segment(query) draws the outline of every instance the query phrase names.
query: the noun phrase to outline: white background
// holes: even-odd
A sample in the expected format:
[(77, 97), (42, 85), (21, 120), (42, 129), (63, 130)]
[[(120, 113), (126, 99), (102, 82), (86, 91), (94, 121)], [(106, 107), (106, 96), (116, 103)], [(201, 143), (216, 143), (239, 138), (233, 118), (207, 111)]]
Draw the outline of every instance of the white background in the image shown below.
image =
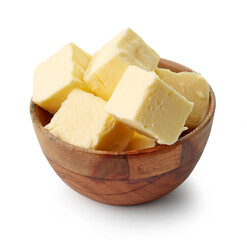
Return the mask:
[[(1, 120), (0, 142), (0, 239), (129, 239), (227, 239), (247, 239), (246, 227), (247, 201), (246, 193), (247, 173), (246, 141), (247, 129), (247, 95), (246, 91), (247, 47), (247, 18), (245, 1), (154, 1), (128, 1), (89, 1), (4, 1), (0, 0), (0, 98)], [(177, 190), (158, 200), (144, 205), (128, 207), (119, 207), (100, 204), (79, 195), (64, 184), (54, 172), (44, 157), (34, 133), (29, 113), (29, 104), (32, 93), (32, 81), (34, 68), (40, 63), (68, 42), (73, 42), (91, 54), (126, 27), (130, 27), (135, 31), (164, 58), (179, 62), (201, 73), (208, 81), (216, 93), (217, 103), (215, 119), (211, 135), (204, 153), (192, 174)]]

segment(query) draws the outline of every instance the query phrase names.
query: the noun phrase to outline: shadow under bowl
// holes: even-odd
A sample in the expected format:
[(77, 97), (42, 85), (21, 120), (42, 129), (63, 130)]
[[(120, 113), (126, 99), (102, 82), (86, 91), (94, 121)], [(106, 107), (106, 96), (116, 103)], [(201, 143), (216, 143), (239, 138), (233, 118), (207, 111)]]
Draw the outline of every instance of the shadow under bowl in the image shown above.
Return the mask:
[[(33, 124), (40, 145), (48, 161), (57, 174), (66, 184), (79, 193), (89, 198), (99, 202), (115, 205), (133, 205), (145, 203), (159, 198), (177, 188), (191, 173), (198, 161), (206, 145), (212, 126), (215, 109), (216, 100), (212, 89), (210, 87), (210, 98), (208, 111), (204, 119), (198, 127), (191, 131), (184, 132), (176, 143), (172, 145), (158, 145), (152, 148), (137, 150), (117, 152), (94, 150), (87, 149), (75, 146), (65, 142), (57, 138), (43, 127), (50, 122), (52, 115), (35, 104), (31, 101), (30, 111)], [(175, 72), (188, 71), (192, 70), (180, 64), (165, 59), (161, 59), (158, 66)]]

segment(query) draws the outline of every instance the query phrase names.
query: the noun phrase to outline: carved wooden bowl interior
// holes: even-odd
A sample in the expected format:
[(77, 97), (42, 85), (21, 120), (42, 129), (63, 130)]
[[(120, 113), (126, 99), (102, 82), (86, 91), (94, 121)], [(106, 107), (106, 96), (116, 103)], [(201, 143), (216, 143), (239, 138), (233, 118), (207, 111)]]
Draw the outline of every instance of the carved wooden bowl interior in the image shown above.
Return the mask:
[[(36, 134), (41, 147), (49, 163), (61, 179), (74, 190), (83, 195), (99, 202), (115, 205), (135, 205), (151, 201), (161, 197), (178, 187), (191, 173), (198, 161), (205, 147), (211, 130), (215, 108), (215, 95), (210, 87), (210, 99), (208, 111), (202, 123), (194, 130), (184, 132), (176, 143), (170, 146), (164, 145), (160, 145), (147, 149), (118, 152), (91, 150), (74, 146), (59, 139), (43, 128), (50, 120), (52, 115), (32, 102), (30, 108), (31, 116)], [(166, 68), (174, 72), (189, 71), (193, 71), (183, 65), (164, 59), (160, 59), (159, 67)]]

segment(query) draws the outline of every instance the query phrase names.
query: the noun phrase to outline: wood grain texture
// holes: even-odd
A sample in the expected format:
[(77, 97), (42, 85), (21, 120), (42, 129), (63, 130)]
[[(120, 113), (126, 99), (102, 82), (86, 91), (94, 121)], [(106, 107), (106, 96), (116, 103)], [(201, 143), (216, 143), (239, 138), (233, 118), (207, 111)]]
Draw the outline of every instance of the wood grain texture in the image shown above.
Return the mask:
[[(46, 157), (50, 164), (63, 181), (73, 189), (82, 195), (100, 202), (115, 205), (133, 205), (148, 202), (163, 196), (177, 187), (188, 177), (198, 161), (205, 147), (211, 130), (215, 108), (215, 95), (210, 87), (210, 101), (208, 111), (202, 123), (196, 129), (182, 134), (178, 141), (174, 144), (170, 146), (164, 145), (160, 145), (147, 149), (118, 152), (91, 150), (78, 147), (62, 141), (43, 128), (50, 120), (52, 116), (47, 112), (31, 102), (30, 112), (36, 134), (42, 149)], [(176, 72), (192, 70), (182, 65), (164, 59), (160, 59), (159, 67), (166, 68)]]

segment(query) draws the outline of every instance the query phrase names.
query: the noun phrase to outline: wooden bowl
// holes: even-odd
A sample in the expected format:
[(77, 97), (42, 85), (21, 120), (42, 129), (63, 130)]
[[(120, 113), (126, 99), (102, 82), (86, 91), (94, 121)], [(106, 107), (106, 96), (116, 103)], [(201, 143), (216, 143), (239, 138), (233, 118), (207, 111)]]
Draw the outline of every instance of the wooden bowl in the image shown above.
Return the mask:
[[(215, 108), (215, 95), (210, 87), (210, 101), (208, 111), (203, 121), (197, 128), (192, 131), (183, 133), (177, 142), (170, 146), (160, 145), (147, 149), (118, 152), (105, 151), (84, 149), (67, 143), (57, 138), (43, 128), (50, 120), (52, 116), (47, 112), (32, 102), (30, 107), (31, 117), (36, 134), (41, 147), (48, 161), (55, 171), (64, 182), (77, 192), (91, 199), (104, 203), (115, 205), (135, 205), (151, 201), (161, 197), (178, 187), (190, 174), (197, 163), (203, 151), (208, 139), (211, 130)], [(159, 67), (168, 68), (175, 72), (186, 71), (193, 71), (185, 66), (161, 58)]]

